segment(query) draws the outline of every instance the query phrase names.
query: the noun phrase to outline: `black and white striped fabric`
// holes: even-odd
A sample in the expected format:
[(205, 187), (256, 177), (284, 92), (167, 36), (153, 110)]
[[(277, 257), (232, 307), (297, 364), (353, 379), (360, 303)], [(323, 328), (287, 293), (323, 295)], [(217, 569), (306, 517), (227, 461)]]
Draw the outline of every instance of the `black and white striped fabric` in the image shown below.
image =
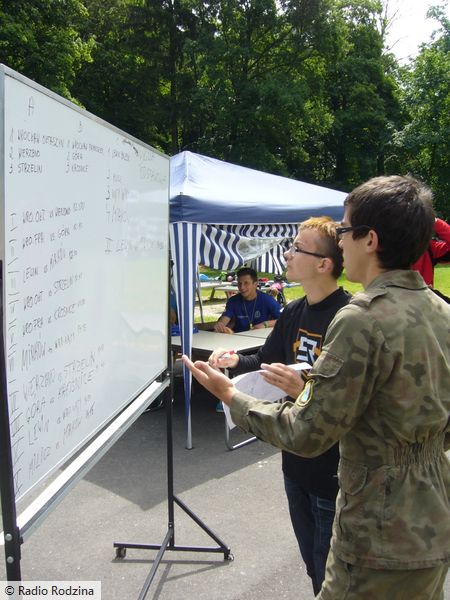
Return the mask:
[(218, 225), (202, 224), (199, 251), (199, 263), (214, 269), (231, 271), (237, 269), (246, 263), (251, 263), (259, 271), (281, 274), (286, 266), (283, 254), (290, 242), (296, 235), (297, 224), (271, 225)]

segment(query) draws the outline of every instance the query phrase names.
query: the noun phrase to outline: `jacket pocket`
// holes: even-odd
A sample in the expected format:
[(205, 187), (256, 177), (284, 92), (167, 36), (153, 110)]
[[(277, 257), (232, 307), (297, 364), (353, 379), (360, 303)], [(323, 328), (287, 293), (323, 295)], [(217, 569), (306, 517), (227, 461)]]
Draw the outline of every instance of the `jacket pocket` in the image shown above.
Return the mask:
[(340, 489), (337, 500), (336, 515), (337, 534), (341, 542), (357, 556), (366, 558), (377, 555), (380, 549), (380, 532), (381, 518), (384, 501), (384, 484), (385, 474), (383, 468), (370, 471), (366, 465), (355, 463), (344, 458), (341, 458), (338, 471), (338, 476)]
[(338, 473), (339, 484), (342, 491), (345, 493), (353, 496), (361, 492), (366, 482), (368, 470), (367, 466), (350, 462), (346, 459), (342, 458), (339, 464)]
[(329, 378), (335, 377), (340, 371), (344, 363), (342, 359), (334, 355), (327, 351), (322, 351), (320, 355), (315, 362), (312, 369), (310, 373), (312, 375), (319, 374), (320, 371), (320, 377)]
[[(443, 456), (443, 460), (428, 464), (413, 464), (390, 468), (388, 473), (382, 525), (382, 536), (383, 546), (390, 555), (404, 562), (416, 563), (421, 560), (424, 567), (429, 566), (435, 560), (449, 555), (449, 535), (450, 529), (448, 495), (444, 479), (448, 479), (448, 464)], [(425, 564), (426, 559), (430, 561), (429, 565)]]
[(367, 466), (354, 463), (342, 458), (340, 459), (338, 470), (339, 491), (336, 508), (336, 522), (341, 539), (346, 542), (352, 543), (358, 535), (358, 531), (364, 522), (364, 517), (363, 513), (364, 507), (363, 496), (362, 492), (366, 484), (368, 471)]

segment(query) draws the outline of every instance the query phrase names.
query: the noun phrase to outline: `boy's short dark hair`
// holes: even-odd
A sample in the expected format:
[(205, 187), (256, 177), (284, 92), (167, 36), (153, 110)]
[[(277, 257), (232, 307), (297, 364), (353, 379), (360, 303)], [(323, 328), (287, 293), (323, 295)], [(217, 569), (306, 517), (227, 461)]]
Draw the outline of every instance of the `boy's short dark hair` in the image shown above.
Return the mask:
[(378, 236), (380, 247), (377, 252), (381, 267), (388, 269), (408, 269), (425, 252), (433, 234), (435, 217), (432, 201), (432, 192), (428, 187), (412, 176), (383, 176), (370, 179), (353, 190), (347, 197), (344, 204), (349, 210), (350, 225), (354, 227), (359, 226), (367, 226), (367, 228), (352, 232), (353, 239), (364, 237), (368, 232), (369, 228), (375, 230)]
[(252, 268), (248, 267), (244, 267), (240, 269), (239, 268), (236, 275), (238, 280), (241, 276), (250, 276), (251, 278), (254, 282), (258, 281), (258, 277), (257, 272)]

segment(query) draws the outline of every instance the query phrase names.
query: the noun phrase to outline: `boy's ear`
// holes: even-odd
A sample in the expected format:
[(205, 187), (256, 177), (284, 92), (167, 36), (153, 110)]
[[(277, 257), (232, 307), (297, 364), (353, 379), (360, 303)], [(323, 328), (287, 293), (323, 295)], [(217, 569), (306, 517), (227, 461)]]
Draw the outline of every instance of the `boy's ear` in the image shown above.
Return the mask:
[(378, 235), (376, 231), (374, 230), (370, 230), (366, 237), (366, 244), (367, 252), (370, 253), (376, 252), (380, 247)]
[(331, 273), (332, 272), (334, 268), (334, 264), (331, 258), (327, 257), (321, 260), (317, 268), (318, 268), (320, 272), (327, 272)]

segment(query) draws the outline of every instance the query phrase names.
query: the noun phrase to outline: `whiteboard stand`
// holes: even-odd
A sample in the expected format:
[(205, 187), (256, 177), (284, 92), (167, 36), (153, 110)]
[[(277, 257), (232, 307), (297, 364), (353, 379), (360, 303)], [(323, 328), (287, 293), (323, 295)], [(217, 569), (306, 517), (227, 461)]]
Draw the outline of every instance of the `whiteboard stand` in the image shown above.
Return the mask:
[[(148, 544), (124, 542), (114, 542), (113, 546), (116, 550), (116, 559), (124, 559), (128, 548), (143, 550), (159, 550), (137, 600), (142, 600), (146, 597), (157, 570), (166, 551), (177, 551), (223, 553), (224, 559), (230, 561), (234, 559), (229, 546), (210, 528), (179, 498), (174, 494), (173, 473), (173, 408), (172, 404), (173, 394), (173, 370), (171, 349), (169, 344), (168, 355), (168, 365), (172, 366), (166, 374), (166, 378), (170, 378), (170, 383), (164, 393), (164, 400), (166, 411), (167, 443), (167, 473), (168, 495), (168, 525), (167, 532), (161, 544)], [(175, 505), (182, 509), (204, 532), (216, 542), (218, 546), (185, 546), (175, 544)]]

